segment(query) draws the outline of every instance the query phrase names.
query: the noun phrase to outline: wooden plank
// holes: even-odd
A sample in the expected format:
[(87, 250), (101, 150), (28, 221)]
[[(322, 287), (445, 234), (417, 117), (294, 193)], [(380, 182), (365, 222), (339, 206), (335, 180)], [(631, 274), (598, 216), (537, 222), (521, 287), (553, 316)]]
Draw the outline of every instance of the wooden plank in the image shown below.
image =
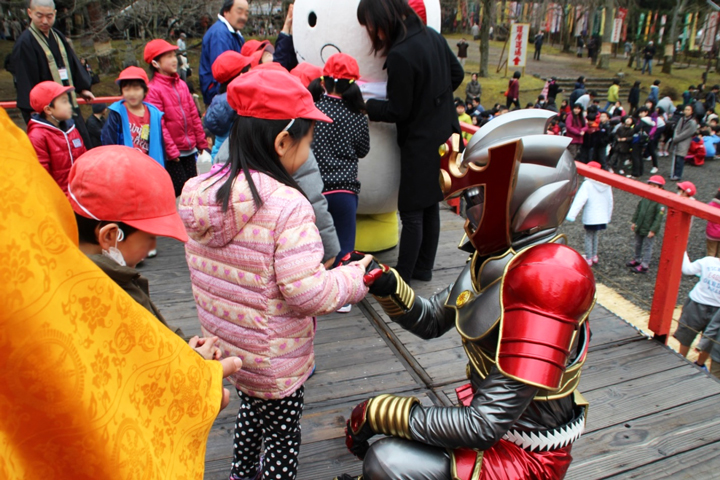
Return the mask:
[(675, 368), (667, 372), (661, 372), (607, 387), (583, 393), (590, 403), (590, 408), (586, 431), (590, 432), (626, 422), (653, 412), (658, 412), (707, 397), (720, 394), (720, 384), (709, 379), (707, 375), (688, 365), (686, 368)]
[[(720, 396), (716, 395), (655, 414), (650, 415), (585, 435), (573, 445), (573, 453), (574, 461), (567, 475), (567, 480), (578, 479), (598, 478), (622, 473), (661, 460), (672, 463), (673, 456), (702, 446), (710, 442), (720, 441), (720, 418), (717, 414), (717, 407)], [(589, 415), (593, 415), (592, 406)]]
[(671, 479), (676, 480), (684, 480), (717, 479), (720, 468), (720, 441), (669, 458), (666, 460), (653, 463), (642, 467), (610, 478), (617, 480), (630, 480), (634, 479), (651, 480)]

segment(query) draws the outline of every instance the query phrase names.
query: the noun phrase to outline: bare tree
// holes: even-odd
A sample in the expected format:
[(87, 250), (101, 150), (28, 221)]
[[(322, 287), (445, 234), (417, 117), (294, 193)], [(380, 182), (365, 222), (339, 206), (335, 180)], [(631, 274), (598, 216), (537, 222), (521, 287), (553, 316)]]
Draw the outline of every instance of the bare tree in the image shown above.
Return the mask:
[(672, 14), (671, 28), (665, 44), (664, 54), (665, 58), (662, 70), (663, 73), (672, 73), (672, 67), (674, 59), (674, 48), (675, 42), (678, 36), (678, 30), (679, 22), (687, 7), (688, 0), (676, 0), (676, 6)]
[(493, 22), (493, 14), (494, 0), (482, 0), (483, 10), (480, 32), (480, 71), (479, 73), (480, 77), (488, 77), (489, 75), (488, 69), (489, 57), (489, 36), (490, 28)]

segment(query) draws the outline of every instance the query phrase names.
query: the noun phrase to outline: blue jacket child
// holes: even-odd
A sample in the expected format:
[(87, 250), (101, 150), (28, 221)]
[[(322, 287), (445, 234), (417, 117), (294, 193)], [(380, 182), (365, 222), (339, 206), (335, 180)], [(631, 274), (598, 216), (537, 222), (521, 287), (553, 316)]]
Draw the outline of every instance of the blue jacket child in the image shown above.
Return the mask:
[[(134, 148), (129, 121), (128, 112), (124, 104), (126, 100), (121, 100), (112, 104), (108, 108), (109, 110), (108, 117), (101, 133), (102, 145), (123, 145)], [(165, 161), (162, 120), (163, 112), (154, 106), (144, 101), (143, 103), (150, 113), (150, 129), (148, 155), (155, 160), (164, 167)]]

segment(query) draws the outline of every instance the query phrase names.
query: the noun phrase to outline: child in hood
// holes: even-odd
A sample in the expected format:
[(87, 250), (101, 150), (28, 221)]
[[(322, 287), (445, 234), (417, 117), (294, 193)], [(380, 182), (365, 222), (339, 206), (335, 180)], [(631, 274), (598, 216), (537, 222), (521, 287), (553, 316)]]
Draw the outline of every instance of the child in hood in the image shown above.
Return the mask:
[(704, 165), (706, 155), (706, 151), (705, 144), (702, 137), (698, 134), (692, 138), (686, 157), (685, 155), (685, 163), (690, 165), (699, 166)]
[(72, 119), (73, 108), (67, 93), (75, 89), (71, 86), (65, 86), (52, 81), (46, 81), (38, 84), (30, 91), (30, 104), (36, 113), (32, 115), (28, 125), (27, 134), (37, 154), (39, 161), (66, 194), (68, 190), (68, 178), (70, 170), (75, 160), (86, 151), (82, 138)]
[[(613, 198), (611, 186), (587, 178), (578, 190), (567, 216), (567, 220), (574, 222), (580, 211), (584, 208), (582, 219), (585, 231), (585, 257), (588, 265), (592, 266), (599, 263), (598, 250), (598, 242), (599, 232), (606, 229), (612, 217), (613, 205)], [(588, 167), (601, 168), (599, 162), (589, 162)]]
[[(652, 254), (655, 238), (662, 224), (662, 220), (665, 210), (665, 206), (643, 197), (639, 202), (632, 219), (631, 229), (634, 233), (635, 237), (635, 254), (633, 260), (626, 263), (633, 273), (645, 274), (649, 269), (649, 264), (652, 258)], [(653, 187), (662, 189), (665, 184), (664, 178), (658, 175), (654, 175), (649, 178), (647, 184)]]

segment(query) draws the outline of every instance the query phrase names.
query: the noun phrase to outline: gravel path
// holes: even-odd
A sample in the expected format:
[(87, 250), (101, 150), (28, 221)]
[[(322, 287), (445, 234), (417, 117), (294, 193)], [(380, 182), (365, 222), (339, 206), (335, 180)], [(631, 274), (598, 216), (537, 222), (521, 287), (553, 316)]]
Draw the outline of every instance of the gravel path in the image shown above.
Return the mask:
[[(634, 236), (630, 229), (631, 219), (640, 198), (614, 188), (614, 208), (612, 221), (605, 232), (601, 232), (599, 242), (599, 253), (600, 263), (593, 268), (598, 281), (612, 288), (630, 301), (644, 309), (649, 310), (652, 302), (658, 262), (662, 246), (662, 233), (656, 241), (653, 253), (653, 260), (648, 273), (644, 275), (631, 273), (624, 264), (633, 257), (634, 249)], [(720, 186), (720, 160), (706, 162), (702, 167), (685, 166), (683, 179), (693, 182), (697, 188), (696, 201), (707, 202), (712, 199)], [(704, 257), (706, 253), (705, 236), (706, 220), (694, 218), (687, 249), (691, 260)], [(565, 222), (561, 231), (567, 235), (570, 245), (582, 253), (584, 249), (584, 232), (580, 214), (575, 223)], [(665, 190), (677, 192), (676, 183), (669, 180), (670, 166), (671, 162), (670, 157), (660, 157), (660, 173), (667, 179)], [(682, 305), (696, 282), (696, 278), (683, 276), (677, 301), (678, 305)], [(648, 180), (651, 162), (645, 162), (646, 173), (642, 178), (643, 182)]]

